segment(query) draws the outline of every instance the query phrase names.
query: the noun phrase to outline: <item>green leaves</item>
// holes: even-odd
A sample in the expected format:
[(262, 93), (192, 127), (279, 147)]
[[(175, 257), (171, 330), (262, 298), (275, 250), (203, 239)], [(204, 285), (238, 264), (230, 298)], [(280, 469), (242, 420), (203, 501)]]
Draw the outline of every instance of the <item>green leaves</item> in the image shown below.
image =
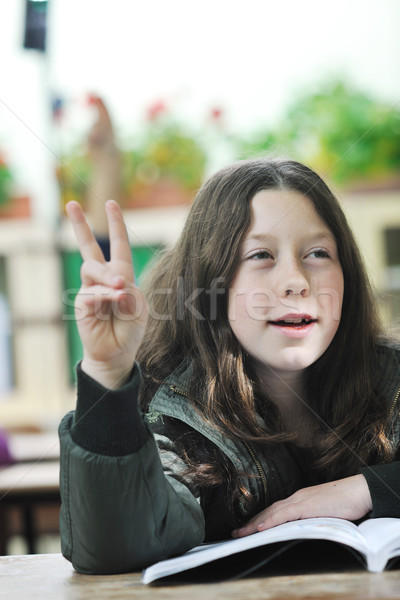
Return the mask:
[(310, 165), (322, 175), (326, 175), (337, 183), (347, 185), (367, 179), (371, 181), (380, 181), (400, 174), (400, 106), (391, 106), (383, 104), (360, 92), (344, 81), (338, 80), (323, 86), (315, 92), (307, 93), (301, 96), (291, 104), (285, 116), (277, 126), (260, 134), (255, 135), (243, 144), (243, 154), (249, 156), (258, 153), (271, 151), (289, 155)]
[(8, 167), (4, 160), (0, 157), (0, 206), (7, 204), (10, 199), (11, 195), (12, 187), (13, 180), (11, 172)]
[(174, 180), (192, 192), (200, 186), (204, 173), (206, 162), (206, 154), (202, 146), (193, 135), (185, 131), (182, 126), (174, 121), (159, 123), (150, 122), (140, 143), (135, 143), (133, 149), (125, 152), (123, 156), (124, 166), (124, 179), (132, 185), (136, 182), (151, 184), (163, 179)]

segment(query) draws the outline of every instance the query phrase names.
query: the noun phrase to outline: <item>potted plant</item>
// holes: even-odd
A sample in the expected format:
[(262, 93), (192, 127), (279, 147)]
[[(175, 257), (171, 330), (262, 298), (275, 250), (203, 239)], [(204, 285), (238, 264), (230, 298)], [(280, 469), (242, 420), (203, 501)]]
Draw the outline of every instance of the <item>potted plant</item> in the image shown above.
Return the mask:
[(26, 196), (15, 196), (13, 193), (13, 184), (14, 182), (11, 170), (10, 170), (4, 157), (0, 153), (0, 219), (20, 218), (29, 217), (30, 215), (30, 199)]
[(11, 195), (12, 184), (13, 180), (11, 172), (6, 163), (4, 157), (0, 155), (0, 206), (3, 207), (7, 205), (10, 199)]
[[(190, 131), (176, 119), (162, 102), (157, 102), (150, 107), (140, 131), (123, 145), (121, 152), (122, 206), (126, 208), (138, 208), (173, 205), (190, 203), (203, 178), (206, 162), (206, 153), (196, 135)], [(91, 162), (84, 146), (82, 145), (63, 158), (58, 167), (57, 174), (60, 185), (63, 204), (72, 199), (85, 203), (85, 191), (91, 176)]]
[(159, 102), (152, 105), (148, 110), (147, 118), (142, 133), (131, 143), (131, 148), (125, 151), (122, 156), (123, 168), (123, 184), (127, 205), (135, 207), (189, 203), (203, 178), (206, 162), (206, 153), (194, 134), (190, 132), (172, 116), (163, 102)]
[(400, 187), (400, 108), (388, 106), (355, 89), (349, 84), (341, 80), (337, 80), (322, 86), (318, 91), (305, 94), (295, 100), (278, 126), (256, 134), (242, 145), (242, 154), (247, 156), (251, 153), (277, 150), (290, 155), (306, 163), (337, 184), (350, 190), (361, 189), (379, 189), (391, 187)]

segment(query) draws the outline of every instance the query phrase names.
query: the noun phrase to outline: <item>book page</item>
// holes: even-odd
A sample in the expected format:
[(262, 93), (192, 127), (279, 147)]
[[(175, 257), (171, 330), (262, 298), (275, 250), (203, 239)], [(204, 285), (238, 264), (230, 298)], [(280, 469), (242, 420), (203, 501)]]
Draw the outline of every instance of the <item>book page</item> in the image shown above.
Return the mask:
[(142, 579), (143, 583), (149, 583), (153, 580), (193, 568), (218, 559), (252, 548), (283, 541), (306, 539), (313, 539), (330, 540), (350, 546), (366, 556), (367, 552), (367, 546), (364, 538), (355, 525), (349, 521), (333, 518), (314, 518), (289, 522), (267, 530), (242, 538), (198, 546), (184, 555), (160, 562), (145, 570)]
[(375, 519), (369, 519), (360, 524), (358, 528), (365, 538), (372, 554), (378, 554), (382, 552), (388, 557), (400, 555), (400, 518), (377, 518)]

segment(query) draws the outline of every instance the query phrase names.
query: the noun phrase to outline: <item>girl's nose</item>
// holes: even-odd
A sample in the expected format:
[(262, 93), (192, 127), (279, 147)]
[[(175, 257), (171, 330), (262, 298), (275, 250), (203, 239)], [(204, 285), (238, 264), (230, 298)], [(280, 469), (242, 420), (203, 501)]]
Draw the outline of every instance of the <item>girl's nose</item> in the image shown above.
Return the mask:
[(296, 295), (307, 296), (310, 291), (310, 282), (300, 266), (296, 264), (287, 269), (283, 269), (280, 286), (280, 292), (282, 296), (286, 297), (290, 295)]
[(292, 294), (300, 294), (301, 296), (305, 296), (307, 295), (307, 291), (306, 288), (301, 289), (300, 292), (297, 292), (289, 288), (284, 292), (285, 297), (286, 296), (288, 296)]

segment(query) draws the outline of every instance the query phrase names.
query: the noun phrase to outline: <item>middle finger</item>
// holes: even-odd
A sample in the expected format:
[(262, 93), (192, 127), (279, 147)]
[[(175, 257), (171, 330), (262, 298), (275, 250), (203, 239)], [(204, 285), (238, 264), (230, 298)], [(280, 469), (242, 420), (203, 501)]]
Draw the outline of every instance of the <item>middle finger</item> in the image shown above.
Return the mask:
[(128, 262), (132, 265), (132, 258), (130, 244), (125, 224), (121, 210), (117, 202), (110, 200), (106, 204), (110, 240), (111, 260), (120, 260)]
[(95, 260), (104, 263), (105, 261), (104, 256), (94, 236), (92, 231), (87, 222), (83, 212), (80, 206), (77, 202), (71, 201), (66, 206), (66, 211), (72, 224), (81, 255), (84, 261), (87, 260)]

